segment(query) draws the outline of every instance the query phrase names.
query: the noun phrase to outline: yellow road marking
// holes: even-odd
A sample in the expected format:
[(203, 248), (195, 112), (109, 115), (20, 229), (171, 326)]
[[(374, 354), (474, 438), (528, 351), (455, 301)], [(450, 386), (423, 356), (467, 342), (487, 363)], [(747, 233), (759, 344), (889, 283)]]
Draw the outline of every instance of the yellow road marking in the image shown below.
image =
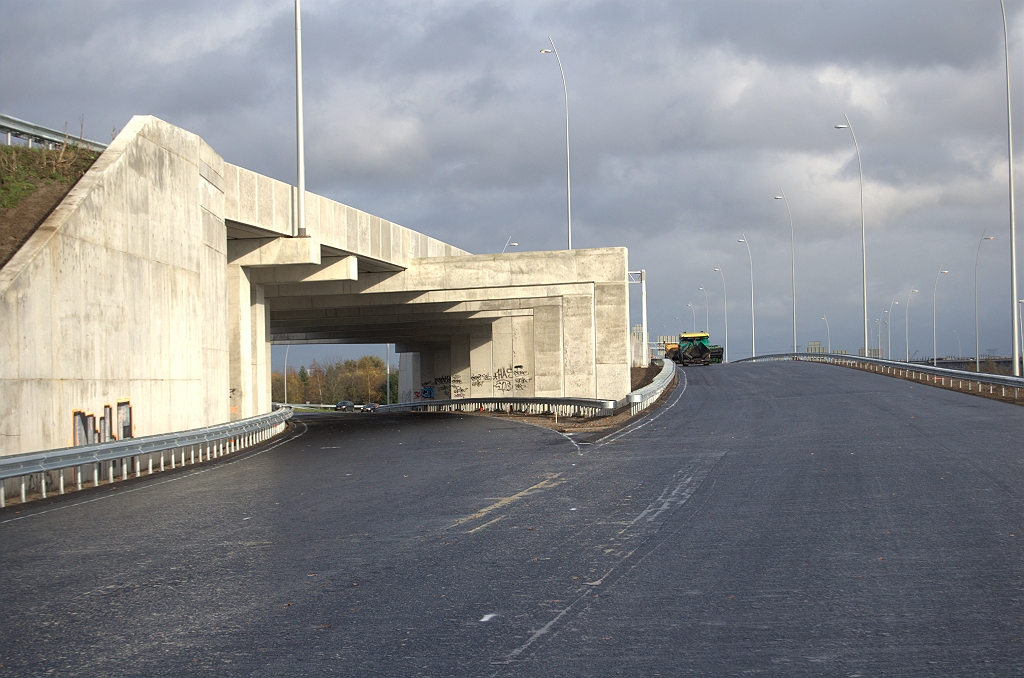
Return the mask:
[(481, 518), (493, 511), (509, 505), (537, 491), (557, 486), (563, 481), (558, 480), (562, 473), (550, 475), (544, 480), (526, 489), (511, 496), (502, 498), (493, 504), (489, 506), (479, 510), (474, 514), (458, 520), (449, 527), (456, 527), (467, 521)]

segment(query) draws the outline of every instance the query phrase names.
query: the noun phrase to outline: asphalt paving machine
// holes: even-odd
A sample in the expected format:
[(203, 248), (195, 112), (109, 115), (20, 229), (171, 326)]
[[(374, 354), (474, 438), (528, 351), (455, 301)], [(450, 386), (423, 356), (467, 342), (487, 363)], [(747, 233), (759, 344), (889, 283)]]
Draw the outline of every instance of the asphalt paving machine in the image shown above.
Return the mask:
[(721, 346), (710, 344), (709, 334), (705, 332), (680, 333), (678, 342), (665, 342), (665, 357), (683, 366), (694, 364), (708, 365), (714, 363), (721, 363), (723, 359), (723, 350)]

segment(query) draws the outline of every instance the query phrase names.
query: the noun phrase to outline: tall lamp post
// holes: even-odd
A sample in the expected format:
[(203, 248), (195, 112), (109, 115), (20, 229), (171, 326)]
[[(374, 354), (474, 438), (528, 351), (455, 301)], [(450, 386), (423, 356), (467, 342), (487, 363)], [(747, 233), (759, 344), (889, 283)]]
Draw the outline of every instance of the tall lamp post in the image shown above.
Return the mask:
[(898, 305), (898, 300), (894, 297), (890, 305), (889, 311), (887, 311), (888, 315), (887, 320), (887, 358), (892, 361), (891, 344), (891, 331), (892, 311), (893, 305)]
[(822, 320), (826, 322), (827, 336), (827, 349), (829, 354), (831, 354), (830, 333), (830, 328), (827, 319), (826, 315), (823, 314)]
[(723, 283), (723, 303), (724, 325), (725, 342), (724, 351), (724, 362), (728, 364), (728, 327), (727, 304), (727, 292), (726, 283), (724, 277), (724, 273), (720, 267), (714, 269), (714, 271), (719, 272)]
[(749, 244), (743, 233), (743, 237), (737, 241), (745, 245), (748, 253), (748, 257), (750, 268), (751, 296), (751, 311), (752, 333), (752, 357), (756, 357), (756, 337), (755, 326), (754, 303), (754, 281), (752, 267), (752, 257), (750, 251)]
[(503, 248), (501, 253), (504, 254), (504, 253), (509, 246), (516, 247), (518, 247), (518, 243), (515, 243), (511, 241), (511, 237), (510, 235), (504, 247)]
[(864, 206), (863, 171), (859, 147), (854, 130), (847, 115), (843, 114), (847, 121), (846, 124), (835, 125), (836, 129), (841, 129), (848, 128), (851, 132), (854, 141), (858, 159), (858, 163), (860, 175), (860, 203), (861, 225), (862, 247), (862, 286), (863, 308), (863, 328), (865, 352), (867, 352), (869, 337), (868, 305), (867, 298), (866, 263), (866, 238), (865, 229)]
[[(1006, 74), (1008, 139), (1008, 169), (1010, 232), (1009, 245), (1011, 264), (1010, 276), (1011, 292), (1011, 302), (1018, 300), (1017, 271), (1014, 187), (1011, 102), (1010, 91), (1010, 77), (1008, 47), (1008, 36), (1004, 1), (1000, 0), (1004, 32), (1004, 51)], [(1021, 339), (1017, 334), (1020, 321), (1020, 311), (1018, 303), (1012, 303), (1012, 324), (1013, 328), (1012, 349), (1013, 376), (1021, 376), (1020, 356), (1021, 352)]]
[(550, 53), (554, 53), (558, 64), (563, 82), (563, 88), (565, 101), (566, 119), (566, 145), (567, 167), (567, 210), (568, 234), (567, 249), (572, 250), (571, 233), (571, 177), (570, 164), (569, 141), (569, 113), (567, 89), (564, 73), (560, 59), (556, 49), (550, 36), (548, 36), (551, 46), (550, 50), (544, 49), (540, 50), (542, 54)]
[(701, 286), (697, 289), (704, 292), (705, 299), (706, 321), (705, 328), (705, 332), (709, 332), (709, 312), (707, 292), (703, 286)]
[(789, 216), (791, 228), (791, 276), (792, 294), (793, 316), (793, 352), (797, 353), (797, 326), (796, 303), (795, 274), (795, 239), (793, 221), (791, 210), (787, 199), (785, 195), (784, 190), (780, 189), (781, 196), (775, 196), (776, 201), (780, 199), (785, 202)]
[(908, 293), (907, 304), (905, 308), (905, 336), (906, 356), (905, 360), (909, 363), (910, 358), (909, 349), (909, 304), (912, 293), (918, 293), (918, 290), (912, 288)]
[(284, 404), (287, 405), (288, 403), (287, 386), (287, 362), (290, 345), (286, 343), (286, 349), (284, 359)]
[(301, 21), (301, 7), (300, 0), (295, 0), (296, 67), (296, 105), (297, 127), (297, 234), (301, 238), (307, 236), (305, 222), (305, 173), (304, 150), (304, 123), (303, 100), (302, 65)]
[(958, 356), (962, 361), (962, 344), (959, 337), (958, 332), (954, 329), (954, 334), (956, 337), (958, 341)]
[(988, 229), (984, 230), (979, 243), (976, 254), (975, 277), (975, 318), (976, 340), (976, 372), (980, 372), (980, 348), (979, 331), (978, 308), (978, 262), (980, 254), (980, 248), (984, 241), (989, 240), (994, 240), (994, 237), (987, 237), (985, 234)]
[(933, 366), (937, 366), (937, 345), (936, 322), (936, 311), (937, 283), (941, 274), (948, 274), (949, 270), (944, 270), (940, 268), (937, 273), (933, 290)]
[(696, 322), (695, 309), (692, 303), (693, 302), (688, 302), (687, 306), (691, 308), (691, 312), (693, 319), (693, 331), (696, 332)]

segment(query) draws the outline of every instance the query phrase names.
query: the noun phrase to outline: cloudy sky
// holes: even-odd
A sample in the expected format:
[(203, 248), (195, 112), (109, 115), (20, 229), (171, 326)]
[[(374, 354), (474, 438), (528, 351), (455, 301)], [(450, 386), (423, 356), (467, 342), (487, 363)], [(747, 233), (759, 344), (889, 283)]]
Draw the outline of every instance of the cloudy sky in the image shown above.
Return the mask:
[[(723, 339), (723, 281), (713, 269), (721, 266), (728, 292), (730, 358), (746, 357), (751, 349), (749, 264), (743, 234), (752, 252), (758, 354), (791, 349), (790, 226), (785, 204), (772, 198), (785, 189), (794, 222), (799, 343), (828, 340), (823, 315), (828, 316), (833, 347), (856, 351), (861, 345), (861, 262), (857, 158), (849, 131), (834, 129), (848, 115), (860, 141), (864, 172), (870, 318), (885, 318), (893, 300), (892, 351), (904, 353), (904, 314), (910, 288), (910, 354), (932, 354), (932, 294), (939, 267), (950, 270), (938, 282), (938, 354), (974, 354), (974, 260), (983, 231), (996, 237), (981, 246), (978, 273), (981, 350), (1008, 356), (1011, 342), (1005, 79), (999, 1), (635, 2), (618, 1), (416, 2), (306, 0), (303, 4), (308, 189), (478, 253), (499, 251), (510, 236), (524, 251), (565, 248), (565, 127), (562, 83), (554, 56), (540, 53), (552, 36), (565, 69), (571, 118), (573, 247), (627, 246), (631, 268), (648, 271), (651, 335), (692, 328), (691, 301), (702, 329), (706, 286), (711, 335)], [(294, 183), (294, 2), (92, 0), (61, 2), (8, 3), (0, 13), (0, 112), (76, 133), (83, 117), (86, 136), (106, 141), (135, 114), (151, 114), (202, 135), (227, 161)], [(1016, 130), (1024, 132), (1024, 19), (1021, 0), (1008, 0)]]

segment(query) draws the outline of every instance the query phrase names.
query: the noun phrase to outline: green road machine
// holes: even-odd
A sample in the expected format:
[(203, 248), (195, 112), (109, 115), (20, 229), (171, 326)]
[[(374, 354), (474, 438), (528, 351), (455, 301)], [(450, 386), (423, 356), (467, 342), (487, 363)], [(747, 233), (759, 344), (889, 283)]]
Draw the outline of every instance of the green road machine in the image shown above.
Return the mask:
[(681, 333), (678, 343), (666, 342), (665, 347), (665, 357), (683, 366), (694, 364), (708, 365), (712, 363), (721, 363), (723, 359), (723, 350), (721, 346), (710, 344), (708, 333), (704, 332)]

